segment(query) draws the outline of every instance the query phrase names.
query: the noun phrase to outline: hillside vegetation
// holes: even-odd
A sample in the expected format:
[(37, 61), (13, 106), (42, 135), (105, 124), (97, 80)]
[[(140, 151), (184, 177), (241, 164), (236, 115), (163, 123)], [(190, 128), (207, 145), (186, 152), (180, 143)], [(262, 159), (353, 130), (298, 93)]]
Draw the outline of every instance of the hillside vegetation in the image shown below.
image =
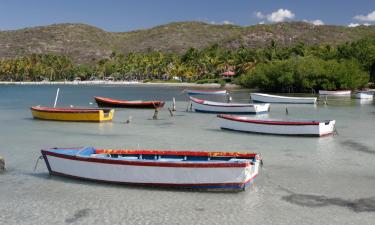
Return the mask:
[(92, 64), (104, 58), (109, 58), (112, 52), (127, 54), (131, 52), (139, 52), (143, 53), (152, 51), (171, 52), (181, 54), (191, 48), (202, 49), (216, 43), (221, 47), (232, 49), (242, 46), (249, 48), (260, 48), (268, 45), (273, 40), (282, 46), (290, 46), (302, 42), (307, 45), (322, 44), (336, 45), (361, 39), (368, 36), (375, 35), (375, 26), (361, 26), (353, 28), (338, 26), (315, 26), (311, 24), (302, 22), (293, 22), (243, 27), (234, 25), (215, 25), (199, 22), (178, 22), (159, 26), (149, 29), (127, 32), (107, 32), (95, 27), (83, 24), (59, 24), (47, 26), (35, 27), (11, 31), (0, 31), (0, 58), (11, 58), (33, 54), (54, 54), (68, 56), (76, 63)]
[[(110, 76), (117, 80), (178, 80), (190, 82), (225, 82), (221, 75), (225, 72), (235, 73), (233, 81), (250, 88), (257, 88), (271, 92), (310, 92), (322, 89), (334, 90), (341, 89), (356, 89), (366, 87), (369, 81), (375, 81), (375, 39), (373, 27), (350, 28), (335, 26), (315, 26), (305, 23), (285, 23), (247, 27), (228, 25), (212, 25), (201, 23), (175, 23), (145, 30), (123, 33), (110, 33), (86, 25), (66, 24), (4, 32), (0, 33), (0, 42), (3, 46), (0, 50), (3, 57), (0, 61), (0, 80), (12, 81), (67, 80), (72, 80), (78, 77), (82, 80), (97, 78), (102, 79)], [(4, 45), (3, 40), (14, 43)], [(22, 39), (27, 33), (28, 42)]]

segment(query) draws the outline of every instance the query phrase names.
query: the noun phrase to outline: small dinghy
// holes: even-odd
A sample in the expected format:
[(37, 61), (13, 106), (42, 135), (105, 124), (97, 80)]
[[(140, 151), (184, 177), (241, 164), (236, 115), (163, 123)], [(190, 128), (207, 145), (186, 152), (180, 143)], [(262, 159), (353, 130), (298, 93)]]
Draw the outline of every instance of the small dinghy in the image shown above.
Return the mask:
[(266, 113), (268, 112), (270, 108), (270, 104), (253, 104), (231, 103), (226, 103), (209, 101), (196, 98), (190, 96), (191, 104), (192, 102), (192, 107), (196, 112), (215, 113), (220, 113), (241, 114), (249, 114)]
[(266, 134), (285, 135), (308, 136), (323, 136), (331, 134), (334, 132), (335, 124), (335, 120), (296, 120), (262, 119), (258, 119), (247, 117), (240, 116), (222, 115), (217, 115), (220, 119), (220, 127), (224, 129), (247, 132), (259, 133)]
[(369, 99), (369, 100), (373, 99), (374, 92), (370, 91), (359, 91), (355, 93), (355, 98), (358, 99)]
[(185, 90), (188, 95), (226, 95), (229, 93), (225, 90)]
[(164, 106), (165, 102), (163, 101), (136, 101), (118, 100), (109, 98), (99, 97), (94, 97), (96, 102), (99, 107), (107, 107), (126, 108), (160, 108)]
[(48, 120), (61, 121), (84, 122), (100, 122), (111, 121), (113, 117), (114, 113), (114, 109), (110, 109), (102, 108), (104, 109), (86, 108), (55, 108), (47, 107), (35, 106), (31, 108), (32, 115), (35, 119)]
[(251, 97), (252, 101), (256, 102), (275, 103), (295, 104), (315, 104), (317, 100), (317, 98), (315, 97), (294, 97), (284, 96), (274, 95), (259, 93), (251, 93)]
[(319, 90), (319, 95), (337, 96), (350, 96), (351, 94), (351, 90), (343, 90), (333, 91), (323, 90)]
[(245, 189), (258, 174), (259, 166), (261, 163), (260, 155), (253, 153), (223, 152), (210, 152), (147, 150), (113, 150), (97, 149), (90, 147), (84, 148), (56, 148), (41, 150), (42, 155), (50, 174), (97, 181), (126, 184), (197, 189), (222, 190), (237, 191)]

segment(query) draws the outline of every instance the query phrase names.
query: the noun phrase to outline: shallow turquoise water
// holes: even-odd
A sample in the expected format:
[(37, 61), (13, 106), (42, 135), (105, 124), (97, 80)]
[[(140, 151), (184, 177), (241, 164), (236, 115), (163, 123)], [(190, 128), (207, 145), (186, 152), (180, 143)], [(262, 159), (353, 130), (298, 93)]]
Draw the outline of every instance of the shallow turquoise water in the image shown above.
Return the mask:
[[(40, 121), (32, 119), (29, 107), (33, 105), (53, 105), (57, 86), (0, 86), (0, 153), (6, 160), (8, 172), (0, 175), (0, 224), (155, 224), (357, 224), (373, 224), (375, 217), (375, 122), (375, 106), (373, 102), (362, 102), (348, 98), (328, 98), (328, 105), (272, 105), (270, 114), (261, 116), (279, 118), (305, 118), (336, 119), (339, 135), (319, 138), (258, 135), (219, 130), (216, 115), (186, 112), (187, 98), (181, 93), (184, 88), (137, 86), (60, 86), (59, 106), (94, 107), (92, 96), (105, 96), (122, 99), (154, 99), (167, 101), (167, 107), (171, 106), (172, 96), (177, 98), (177, 113), (171, 118), (166, 108), (159, 112), (159, 120), (152, 120), (153, 110), (122, 109), (116, 110), (114, 122), (101, 124)], [(127, 148), (228, 151), (243, 151), (258, 152), (262, 154), (265, 164), (254, 184), (245, 193), (212, 193), (132, 187), (75, 180), (48, 175), (44, 162), (40, 162), (35, 173), (33, 167), (42, 147), (91, 146), (102, 148)], [(233, 93), (233, 101), (247, 102), (249, 98), (248, 90), (238, 90)], [(131, 124), (123, 123), (132, 116)], [(286, 106), (289, 114), (285, 114)]]

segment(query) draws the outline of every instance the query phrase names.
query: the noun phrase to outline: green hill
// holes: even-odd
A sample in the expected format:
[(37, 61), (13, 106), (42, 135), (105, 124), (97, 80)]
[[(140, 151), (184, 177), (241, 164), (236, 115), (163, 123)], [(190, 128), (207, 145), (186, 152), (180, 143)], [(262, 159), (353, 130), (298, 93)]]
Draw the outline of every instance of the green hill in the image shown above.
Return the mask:
[(308, 45), (325, 43), (335, 45), (350, 41), (355, 41), (366, 36), (375, 35), (375, 26), (361, 26), (353, 28), (341, 26), (332, 26), (328, 25), (318, 26), (302, 22), (292, 22), (242, 27), (234, 25), (215, 25), (199, 22), (179, 22), (158, 26), (153, 28), (128, 32), (108, 32), (95, 27), (83, 24), (60, 24), (22, 29), (11, 31), (0, 31), (0, 58), (11, 58), (37, 53), (50, 53), (69, 56), (77, 63), (89, 63), (110, 56), (113, 51), (125, 53), (134, 52), (146, 52), (152, 50), (181, 53), (192, 47), (200, 49), (215, 43), (228, 48), (235, 48), (241, 45), (252, 48), (258, 48), (269, 44), (271, 40), (275, 40), (279, 45), (289, 46), (299, 42), (303, 42)]

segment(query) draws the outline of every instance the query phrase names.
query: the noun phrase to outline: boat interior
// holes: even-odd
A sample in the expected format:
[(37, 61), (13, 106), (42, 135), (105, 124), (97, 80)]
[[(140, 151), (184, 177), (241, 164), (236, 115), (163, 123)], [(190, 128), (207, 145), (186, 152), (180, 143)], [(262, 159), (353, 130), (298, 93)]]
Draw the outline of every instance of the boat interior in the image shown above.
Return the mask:
[(235, 154), (219, 155), (204, 155), (194, 154), (194, 152), (188, 152), (187, 154), (183, 154), (184, 152), (179, 153), (175, 151), (164, 151), (142, 150), (97, 150), (91, 147), (87, 147), (85, 148), (78, 148), (66, 149), (56, 148), (48, 150), (49, 151), (62, 154), (75, 156), (80, 157), (99, 158), (103, 159), (124, 160), (146, 160), (164, 162), (162, 161), (169, 162), (189, 161), (224, 162), (255, 162), (255, 154)]

